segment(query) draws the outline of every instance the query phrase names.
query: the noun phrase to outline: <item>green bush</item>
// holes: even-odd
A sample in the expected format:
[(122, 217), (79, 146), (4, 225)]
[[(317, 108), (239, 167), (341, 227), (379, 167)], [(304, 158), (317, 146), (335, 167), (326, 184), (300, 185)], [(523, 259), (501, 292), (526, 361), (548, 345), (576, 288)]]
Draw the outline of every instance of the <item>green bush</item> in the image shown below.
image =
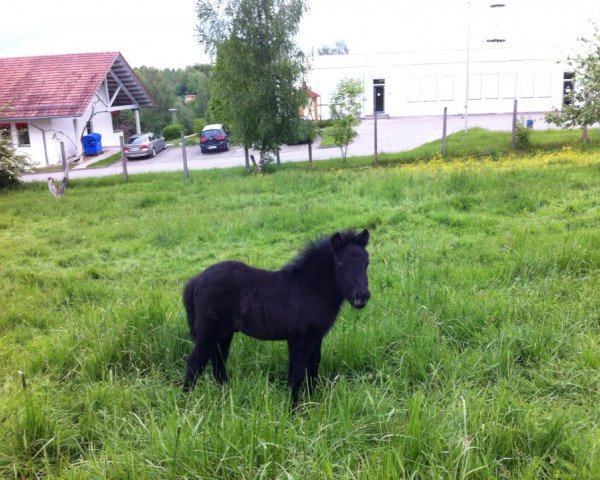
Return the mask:
[(198, 118), (194, 120), (193, 125), (193, 132), (196, 133), (200, 133), (205, 126), (206, 125), (204, 119)]
[(323, 128), (327, 128), (333, 126), (333, 119), (322, 119), (318, 121), (318, 127), (322, 129)]
[(184, 126), (180, 124), (171, 124), (166, 126), (163, 130), (163, 136), (167, 141), (172, 140), (178, 139), (180, 136), (180, 132), (183, 131), (185, 135), (186, 131)]
[(313, 121), (299, 118), (294, 120), (293, 130), (292, 132), (286, 141), (286, 144), (291, 145), (302, 144), (306, 143), (311, 142), (315, 139), (316, 135), (316, 129), (315, 125)]
[(6, 137), (0, 134), (0, 189), (4, 188), (12, 184), (18, 183), (20, 175), (29, 171), (32, 166), (27, 157), (16, 152), (11, 143)]

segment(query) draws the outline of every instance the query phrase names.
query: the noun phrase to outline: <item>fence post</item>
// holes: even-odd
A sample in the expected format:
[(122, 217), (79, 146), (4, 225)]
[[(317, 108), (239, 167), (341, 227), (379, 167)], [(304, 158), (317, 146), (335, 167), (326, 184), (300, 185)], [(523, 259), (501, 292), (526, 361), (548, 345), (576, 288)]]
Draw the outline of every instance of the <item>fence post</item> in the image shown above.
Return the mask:
[(184, 177), (189, 180), (189, 173), (187, 161), (187, 155), (185, 138), (183, 130), (181, 130), (180, 133), (181, 145), (182, 149), (182, 153), (184, 172)]
[(312, 156), (312, 142), (310, 139), (308, 142), (309, 163), (312, 164), (313, 159)]
[(378, 142), (377, 121), (377, 113), (374, 107), (374, 164), (377, 165), (378, 163)]
[(443, 123), (442, 144), (442, 148), (441, 152), (443, 156), (446, 156), (447, 150), (447, 107), (444, 107), (443, 119)]
[(378, 147), (377, 143), (378, 139), (377, 130), (377, 121), (376, 100), (376, 96), (377, 98), (375, 85), (373, 85), (373, 105), (374, 127), (374, 164), (376, 165), (378, 162), (378, 152), (377, 154)]
[(516, 149), (516, 139), (517, 117), (517, 112), (518, 100), (514, 99), (513, 113), (512, 124), (512, 150)]
[(124, 140), (123, 136), (119, 136), (120, 141), (121, 157), (122, 163), (123, 173), (125, 180), (125, 182), (129, 182), (128, 181), (127, 160), (125, 155), (124, 144)]
[(64, 142), (61, 141), (60, 144), (61, 156), (63, 168), (63, 171), (66, 171), (67, 167), (66, 158), (66, 154), (65, 149)]

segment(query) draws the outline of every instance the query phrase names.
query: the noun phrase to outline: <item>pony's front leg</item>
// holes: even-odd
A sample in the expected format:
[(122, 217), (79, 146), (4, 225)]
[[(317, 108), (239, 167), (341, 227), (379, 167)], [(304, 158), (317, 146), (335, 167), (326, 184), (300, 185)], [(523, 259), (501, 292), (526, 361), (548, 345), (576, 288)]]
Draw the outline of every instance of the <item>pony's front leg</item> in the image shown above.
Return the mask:
[(313, 350), (315, 343), (314, 339), (300, 338), (302, 339), (292, 339), (288, 340), (288, 354), (289, 358), (288, 373), (288, 384), (291, 389), (292, 404), (295, 406), (297, 404), (300, 388), (303, 382), (305, 376), (309, 358)]

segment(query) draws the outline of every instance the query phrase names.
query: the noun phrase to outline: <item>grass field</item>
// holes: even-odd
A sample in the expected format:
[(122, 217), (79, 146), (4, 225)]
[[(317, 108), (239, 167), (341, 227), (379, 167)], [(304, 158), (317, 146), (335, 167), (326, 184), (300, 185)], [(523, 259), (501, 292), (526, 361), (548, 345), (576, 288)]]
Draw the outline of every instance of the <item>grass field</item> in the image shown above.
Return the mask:
[[(577, 151), (569, 148), (535, 154), (463, 158), (379, 167), (343, 167), (334, 161), (308, 165), (289, 165), (268, 175), (246, 177), (241, 169), (195, 172), (187, 183), (179, 173), (132, 176), (126, 185), (120, 177), (73, 181), (64, 199), (52, 199), (44, 184), (25, 185), (0, 196), (0, 478), (217, 479), (283, 478), (304, 479), (339, 478), (389, 479), (400, 478), (600, 478), (600, 156), (597, 150)], [(231, 383), (221, 388), (205, 374), (189, 396), (180, 392), (186, 357), (191, 348), (180, 298), (184, 281), (207, 266), (222, 259), (238, 259), (263, 268), (277, 268), (291, 259), (304, 244), (319, 235), (350, 227), (371, 229), (370, 304), (359, 312), (346, 306), (324, 343), (320, 386), (312, 397), (304, 395), (298, 412), (290, 413), (286, 384), (286, 345), (236, 336), (228, 364)]]

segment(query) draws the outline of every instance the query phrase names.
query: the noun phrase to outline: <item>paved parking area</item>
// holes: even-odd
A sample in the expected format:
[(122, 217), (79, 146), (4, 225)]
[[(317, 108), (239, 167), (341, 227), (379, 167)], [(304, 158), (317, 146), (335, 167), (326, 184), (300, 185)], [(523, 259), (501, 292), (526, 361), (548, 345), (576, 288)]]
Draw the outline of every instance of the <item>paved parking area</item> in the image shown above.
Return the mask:
[[(439, 117), (400, 117), (378, 120), (378, 153), (398, 152), (411, 149), (442, 137), (442, 116)], [(233, 147), (227, 152), (220, 152), (201, 154), (199, 146), (188, 146), (186, 151), (189, 170), (201, 169), (224, 168), (245, 165), (244, 149)], [(128, 174), (151, 172), (183, 170), (182, 151), (180, 147), (169, 147), (154, 158), (131, 160), (127, 162)], [(358, 127), (358, 136), (348, 148), (348, 156), (372, 155), (374, 151), (374, 119), (364, 119)], [(479, 127), (497, 131), (511, 131), (512, 114), (497, 114), (495, 115), (470, 115), (468, 119), (468, 128)], [(69, 178), (80, 178), (122, 174), (122, 167), (120, 162), (112, 166), (94, 169), (85, 169), (90, 160), (72, 170)], [(308, 161), (308, 147), (305, 145), (283, 146), (280, 156), (282, 162)], [(317, 141), (313, 146), (313, 160), (319, 160), (340, 157), (340, 150), (336, 148), (319, 148)], [(448, 116), (447, 129), (448, 134), (464, 129), (465, 123), (464, 116)], [(534, 119), (534, 129), (555, 128), (543, 122), (544, 113), (519, 113), (520, 117)], [(22, 176), (24, 181), (45, 181), (53, 174), (43, 173)], [(105, 155), (109, 155), (117, 151), (108, 149)], [(58, 172), (55, 177), (60, 176)]]

